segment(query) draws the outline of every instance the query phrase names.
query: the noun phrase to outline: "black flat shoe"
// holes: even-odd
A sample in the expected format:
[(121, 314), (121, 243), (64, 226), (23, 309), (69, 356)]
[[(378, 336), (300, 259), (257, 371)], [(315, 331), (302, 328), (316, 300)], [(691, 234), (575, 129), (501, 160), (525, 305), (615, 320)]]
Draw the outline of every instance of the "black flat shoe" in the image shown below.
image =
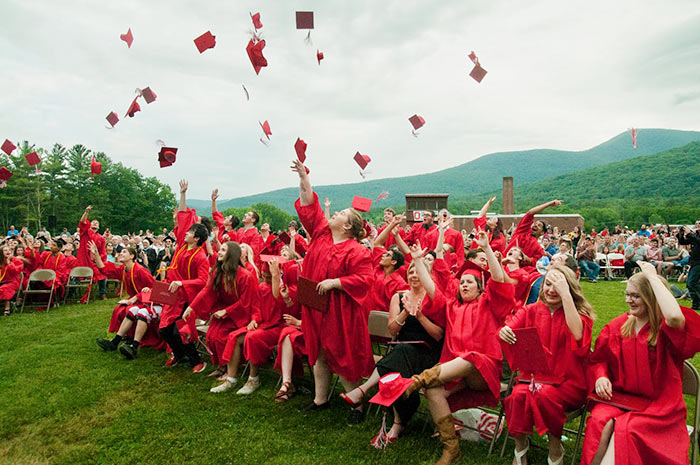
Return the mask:
[(313, 400), (312, 402), (301, 408), (300, 409), (301, 412), (310, 412), (324, 410), (329, 408), (330, 404), (330, 402), (326, 402), (322, 404), (316, 404)]
[(364, 410), (356, 409), (352, 409), (349, 414), (347, 420), (347, 424), (350, 426), (361, 424), (364, 420), (365, 415)]

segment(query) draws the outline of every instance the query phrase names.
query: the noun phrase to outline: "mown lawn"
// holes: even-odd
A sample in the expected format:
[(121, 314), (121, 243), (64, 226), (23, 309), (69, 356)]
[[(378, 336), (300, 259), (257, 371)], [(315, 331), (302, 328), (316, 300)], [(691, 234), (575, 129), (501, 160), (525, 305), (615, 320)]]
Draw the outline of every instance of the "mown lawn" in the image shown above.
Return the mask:
[[(442, 450), (437, 440), (422, 432), (422, 416), (417, 416), (409, 433), (385, 451), (377, 451), (368, 445), (381, 424), (381, 415), (371, 415), (361, 426), (349, 427), (345, 422), (348, 410), (336, 396), (330, 410), (314, 414), (302, 414), (297, 409), (311, 399), (310, 395), (300, 395), (283, 405), (273, 403), (277, 373), (269, 369), (262, 372), (263, 387), (247, 398), (228, 393), (216, 395), (207, 391), (216, 382), (202, 375), (191, 375), (187, 368), (164, 369), (165, 354), (144, 349), (137, 360), (128, 362), (116, 353), (103, 353), (95, 344), (95, 338), (104, 336), (114, 301), (69, 306), (48, 312), (16, 314), (0, 319), (0, 463), (5, 464), (178, 464), (372, 464), (433, 464)], [(583, 282), (584, 290), (597, 312), (596, 333), (608, 321), (625, 310), (623, 294), (624, 285), (618, 282), (601, 282), (594, 285)], [(462, 464), (510, 464), (510, 458), (487, 457), (488, 445), (462, 442)], [(544, 450), (533, 450), (531, 463), (546, 463)]]

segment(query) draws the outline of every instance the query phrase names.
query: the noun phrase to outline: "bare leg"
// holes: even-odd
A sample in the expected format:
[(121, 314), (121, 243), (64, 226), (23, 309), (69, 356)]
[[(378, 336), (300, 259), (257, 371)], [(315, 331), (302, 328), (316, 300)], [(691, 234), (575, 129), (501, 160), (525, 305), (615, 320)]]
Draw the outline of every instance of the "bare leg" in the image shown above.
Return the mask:
[(125, 317), (122, 322), (119, 329), (118, 330), (117, 335), (121, 336), (122, 337), (130, 330), (134, 322), (130, 319)]
[(400, 435), (404, 428), (402, 424), (401, 419), (396, 409), (393, 407), (394, 419), (393, 424), (387, 435), (390, 439), (392, 438), (396, 438)]
[(258, 376), (259, 369), (258, 366), (252, 363), (250, 363), (250, 372), (249, 376), (252, 378), (254, 378)]
[(281, 364), (282, 384), (285, 391), (284, 383), (287, 382), (291, 383), (292, 379), (292, 372), (294, 360), (293, 348), (289, 336), (286, 336), (282, 342), (281, 351)]
[(147, 330), (148, 326), (146, 322), (142, 320), (138, 320), (137, 323), (134, 335), (134, 340), (140, 342), (145, 334)]
[(363, 393), (367, 393), (369, 389), (377, 385), (380, 377), (376, 367), (367, 381), (356, 388), (351, 390), (347, 392), (347, 396), (352, 402), (356, 403), (360, 402), (363, 396)]
[(313, 367), (315, 391), (314, 404), (321, 405), (327, 402), (329, 387), (330, 387), (331, 373), (325, 360), (325, 355), (322, 349), (320, 348), (316, 362)]
[(605, 426), (601, 434), (600, 442), (599, 447), (591, 462), (591, 465), (600, 465), (607, 454), (607, 450), (613, 447), (609, 447), (614, 431), (614, 420), (610, 419)]
[(429, 409), (432, 417), (435, 422), (451, 414), (451, 412), (447, 400), (447, 393), (442, 385), (437, 387), (430, 388), (425, 391), (425, 395), (428, 400)]
[[(525, 435), (514, 435), (515, 451), (518, 452), (525, 450), (529, 446), (528, 441), (528, 437)], [(527, 455), (521, 457), (520, 462), (523, 465), (527, 465)], [(517, 463), (515, 457), (513, 460), (513, 464)]]
[(564, 451), (563, 446), (561, 442), (561, 437), (556, 437), (550, 433), (548, 433), (548, 449), (549, 457), (554, 463), (563, 455)]
[(487, 390), (488, 386), (479, 372), (472, 363), (460, 358), (456, 358), (441, 365), (441, 368), (439, 377), (440, 381), (444, 383), (458, 379), (463, 379), (466, 385), (466, 387), (472, 390)]
[(227, 364), (227, 376), (231, 378), (237, 378), (237, 373), (240, 363), (242, 348), (243, 341), (245, 336), (242, 335), (237, 338), (235, 349), (230, 361)]
[(608, 447), (606, 452), (601, 462), (601, 465), (615, 465), (614, 438), (614, 431), (611, 435)]

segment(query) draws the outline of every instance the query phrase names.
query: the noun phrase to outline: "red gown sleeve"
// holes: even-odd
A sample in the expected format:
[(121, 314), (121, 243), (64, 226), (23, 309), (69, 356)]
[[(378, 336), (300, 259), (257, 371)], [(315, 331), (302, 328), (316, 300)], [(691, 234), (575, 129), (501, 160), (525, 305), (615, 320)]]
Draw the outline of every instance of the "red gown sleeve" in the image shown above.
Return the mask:
[(328, 227), (328, 223), (320, 206), (317, 194), (313, 191), (313, 200), (310, 205), (302, 206), (299, 198), (295, 203), (295, 208), (299, 216), (300, 221), (313, 240), (323, 230)]
[(196, 211), (192, 209), (188, 208), (184, 211), (177, 212), (176, 221), (176, 225), (174, 229), (174, 232), (176, 236), (176, 241), (178, 245), (184, 244), (184, 237), (187, 232), (196, 221)]
[(487, 283), (484, 295), (480, 300), (479, 305), (486, 308), (493, 313), (500, 327), (508, 314), (512, 311), (515, 304), (514, 295), (514, 286), (509, 283), (500, 282), (490, 279)]
[(700, 316), (694, 310), (684, 307), (680, 307), (685, 319), (685, 324), (683, 328), (671, 328), (663, 320), (659, 331), (665, 333), (670, 343), (673, 347), (679, 359), (684, 360), (692, 357), (698, 352), (700, 352)]
[(212, 286), (208, 284), (201, 290), (190, 304), (189, 306), (193, 309), (197, 317), (206, 321), (210, 316), (214, 306), (218, 298), (217, 292)]
[(598, 378), (603, 377), (610, 379), (610, 376), (608, 368), (608, 361), (617, 358), (610, 352), (610, 346), (611, 334), (610, 325), (606, 325), (601, 331), (595, 343), (595, 349), (589, 359), (588, 377), (592, 385)]
[[(140, 285), (141, 289), (136, 289), (138, 293), (144, 288), (142, 287), (147, 287), (151, 288), (154, 284), (155, 280), (153, 276), (149, 271), (149, 270), (142, 266), (137, 267), (138, 277), (136, 275), (134, 279), (138, 288)], [(136, 263), (134, 266), (137, 266)]]
[(251, 320), (254, 313), (259, 315), (260, 309), (256, 308), (259, 304), (259, 296), (257, 279), (249, 273), (245, 273), (241, 276), (237, 276), (238, 290), (239, 296), (237, 301), (225, 309), (230, 318), (240, 326), (248, 324)]
[(348, 263), (348, 267), (351, 273), (345, 276), (339, 277), (342, 287), (342, 291), (346, 293), (361, 306), (368, 294), (372, 284), (373, 274), (371, 263), (368, 250), (361, 247), (350, 252), (347, 257)]
[(475, 228), (477, 232), (484, 230), (485, 230), (486, 225), (487, 221), (487, 217), (485, 216), (481, 216), (483, 217), (478, 217), (474, 219), (474, 228)]
[(584, 357), (590, 354), (590, 350), (592, 339), (592, 335), (593, 323), (592, 319), (583, 315), (580, 315), (583, 328), (583, 332), (581, 340), (577, 341), (570, 332), (568, 334), (571, 344), (570, 348), (573, 353), (579, 357)]
[(120, 280), (122, 279), (122, 273), (124, 269), (124, 265), (117, 266), (111, 262), (104, 262), (104, 267), (100, 270), (102, 274), (111, 279), (115, 279)]
[(183, 290), (190, 299), (197, 295), (197, 293), (207, 284), (209, 265), (204, 253), (202, 252), (201, 256), (196, 259), (195, 263), (191, 263), (195, 273), (191, 273), (192, 279), (181, 281)]

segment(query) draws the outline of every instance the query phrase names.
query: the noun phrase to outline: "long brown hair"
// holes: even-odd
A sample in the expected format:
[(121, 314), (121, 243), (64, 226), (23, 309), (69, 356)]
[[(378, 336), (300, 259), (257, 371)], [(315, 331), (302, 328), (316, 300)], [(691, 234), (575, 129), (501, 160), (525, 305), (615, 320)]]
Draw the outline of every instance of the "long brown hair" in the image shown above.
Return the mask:
[(10, 246), (8, 245), (2, 245), (4, 246), (0, 246), (0, 266), (4, 266), (9, 264), (12, 259), (12, 256), (7, 262), (4, 255), (4, 249), (7, 248), (10, 250)]
[(350, 226), (349, 233), (352, 238), (358, 241), (362, 240), (365, 236), (366, 232), (364, 228), (364, 223), (361, 215), (358, 211), (350, 207), (348, 215), (348, 223)]
[[(592, 307), (583, 294), (579, 283), (574, 272), (569, 268), (563, 265), (556, 264), (549, 267), (543, 279), (546, 280), (548, 274), (552, 271), (556, 270), (563, 274), (566, 280), (576, 308), (578, 313), (595, 320), (595, 313)], [(543, 297), (544, 293), (540, 292), (538, 300), (544, 302)]]
[(230, 292), (231, 288), (235, 285), (238, 269), (241, 265), (240, 259), (241, 255), (241, 248), (239, 244), (232, 241), (225, 242), (227, 249), (222, 261), (217, 260), (214, 272), (212, 287), (218, 291), (222, 285), (225, 292)]
[[(656, 346), (659, 332), (663, 315), (650, 282), (642, 273), (636, 273), (628, 280), (628, 284), (631, 284), (637, 288), (641, 299), (647, 310), (649, 321), (649, 335), (647, 339), (647, 344), (652, 347)], [(634, 325), (635, 327), (636, 317), (630, 315), (626, 322), (622, 326), (621, 331), (622, 337), (633, 337), (635, 334)], [(663, 277), (659, 276), (664, 285), (669, 289), (669, 284)]]

